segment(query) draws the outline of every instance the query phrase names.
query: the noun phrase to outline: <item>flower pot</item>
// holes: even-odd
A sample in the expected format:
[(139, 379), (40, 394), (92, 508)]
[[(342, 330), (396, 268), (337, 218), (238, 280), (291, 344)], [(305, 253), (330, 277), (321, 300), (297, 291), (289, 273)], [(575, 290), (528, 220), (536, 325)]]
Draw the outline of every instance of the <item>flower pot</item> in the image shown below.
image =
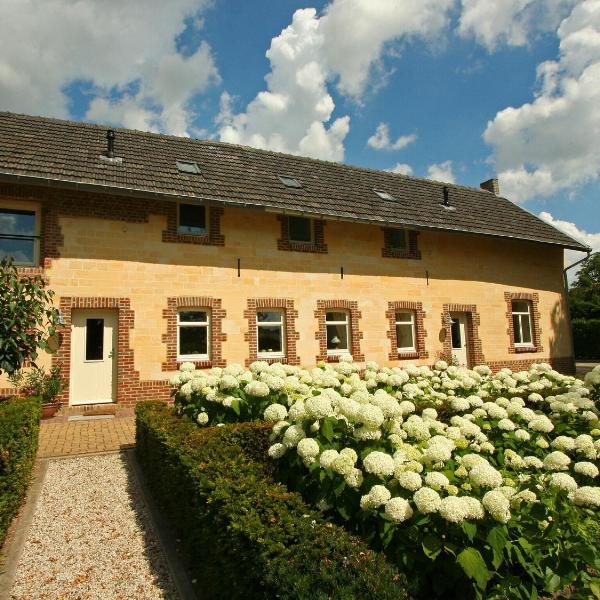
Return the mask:
[(46, 403), (42, 404), (42, 419), (48, 419), (53, 417), (60, 407), (60, 402), (55, 402), (53, 403)]

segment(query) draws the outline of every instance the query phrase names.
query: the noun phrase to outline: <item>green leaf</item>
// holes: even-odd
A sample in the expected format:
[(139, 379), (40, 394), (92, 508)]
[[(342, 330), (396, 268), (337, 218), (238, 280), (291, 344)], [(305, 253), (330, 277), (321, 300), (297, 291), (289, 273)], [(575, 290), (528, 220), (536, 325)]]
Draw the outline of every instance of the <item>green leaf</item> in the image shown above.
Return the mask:
[(475, 581), (480, 590), (484, 590), (491, 577), (491, 575), (481, 554), (475, 548), (469, 547), (462, 551), (457, 557), (457, 561), (467, 576)]
[(463, 522), (461, 527), (465, 534), (467, 535), (468, 539), (472, 542), (475, 536), (477, 531), (477, 527), (476, 524), (471, 522), (467, 521)]
[(238, 399), (234, 399), (231, 403), (231, 407), (236, 414), (237, 415), (239, 416), (240, 414), (240, 402)]
[(439, 555), (442, 550), (443, 546), (441, 539), (436, 536), (432, 534), (428, 534), (423, 537), (422, 546), (423, 550), (426, 556), (432, 560), (433, 560)]
[(320, 431), (327, 441), (331, 443), (333, 441), (334, 437), (333, 425), (331, 419), (327, 418), (323, 420)]
[(503, 563), (503, 555), (507, 542), (507, 536), (505, 527), (499, 525), (492, 528), (487, 535), (486, 540), (492, 549), (493, 555), (493, 565), (496, 570)]

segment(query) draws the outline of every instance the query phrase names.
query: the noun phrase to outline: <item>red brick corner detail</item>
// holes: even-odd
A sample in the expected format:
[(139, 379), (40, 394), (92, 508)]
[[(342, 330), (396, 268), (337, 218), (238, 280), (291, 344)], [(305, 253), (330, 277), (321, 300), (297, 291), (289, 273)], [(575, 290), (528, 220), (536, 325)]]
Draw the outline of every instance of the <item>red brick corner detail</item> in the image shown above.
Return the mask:
[(284, 319), (285, 357), (275, 358), (270, 359), (260, 358), (260, 360), (270, 363), (276, 362), (293, 365), (300, 365), (300, 360), (297, 354), (297, 349), (296, 345), (299, 338), (299, 334), (296, 329), (296, 320), (298, 316), (298, 312), (294, 307), (294, 300), (290, 299), (266, 298), (249, 298), (247, 301), (247, 308), (244, 312), (244, 316), (248, 321), (248, 331), (244, 334), (244, 338), (249, 344), (249, 356), (245, 362), (247, 366), (258, 359), (257, 320), (256, 315), (258, 310), (263, 309), (276, 309), (284, 311)]
[(360, 341), (363, 337), (363, 333), (359, 328), (359, 320), (363, 317), (358, 308), (358, 302), (349, 300), (317, 300), (317, 308), (314, 313), (318, 323), (318, 331), (314, 334), (319, 343), (319, 353), (316, 357), (316, 361), (339, 362), (339, 356), (331, 356), (327, 354), (326, 324), (325, 320), (327, 311), (334, 309), (348, 311), (350, 318), (350, 351), (355, 361), (359, 362), (366, 360), (360, 350)]
[(386, 227), (382, 227), (384, 238), (384, 245), (382, 249), (382, 257), (388, 258), (421, 259), (421, 253), (418, 247), (418, 238), (419, 232), (414, 230), (406, 230), (407, 236), (408, 247), (406, 250), (402, 250), (392, 247), (392, 228)]
[[(134, 352), (130, 345), (130, 332), (135, 326), (134, 311), (130, 308), (130, 298), (100, 297), (61, 297), (59, 307), (65, 324), (58, 329), (60, 344), (58, 350), (52, 356), (52, 365), (59, 365), (64, 380), (69, 382), (71, 367), (71, 349), (72, 309), (116, 309), (117, 313), (117, 403), (126, 406), (133, 406), (137, 401), (151, 399), (168, 400), (170, 396), (170, 387), (167, 380), (154, 380), (142, 381), (138, 372), (134, 367)], [(56, 399), (65, 405), (69, 405), (70, 391), (68, 386)]]
[(201, 308), (210, 310), (210, 360), (198, 361), (185, 361), (192, 362), (198, 368), (209, 368), (217, 366), (222, 367), (226, 365), (222, 352), (222, 343), (228, 338), (222, 330), (222, 321), (226, 316), (226, 312), (222, 307), (221, 299), (206, 297), (170, 297), (167, 301), (167, 308), (163, 310), (163, 318), (167, 320), (167, 331), (162, 337), (162, 341), (167, 345), (167, 360), (162, 365), (162, 371), (173, 371), (179, 369), (179, 364), (177, 360), (177, 313), (180, 308)]
[[(539, 293), (511, 292), (505, 292), (504, 295), (507, 306), (507, 313), (506, 313), (508, 324), (507, 333), (509, 337), (509, 345), (508, 352), (512, 354), (517, 353), (526, 353), (543, 352), (543, 348), (541, 342), (541, 337), (539, 303)], [(533, 346), (529, 347), (515, 347), (514, 327), (512, 316), (512, 300), (524, 300), (529, 302), (531, 307), (531, 321)]]
[[(425, 339), (427, 333), (424, 327), (424, 319), (427, 314), (423, 311), (421, 302), (399, 301), (388, 302), (388, 310), (385, 312), (389, 322), (389, 328), (387, 335), (391, 342), (391, 350), (388, 356), (390, 360), (407, 359), (428, 358), (429, 354), (425, 349)], [(415, 316), (415, 343), (416, 351), (408, 353), (399, 353), (397, 349), (396, 318), (396, 313), (402, 310), (408, 310), (413, 312)]]
[(485, 360), (482, 349), (482, 343), (479, 334), (480, 317), (476, 305), (460, 304), (444, 304), (441, 318), (444, 331), (443, 352), (444, 356), (450, 356), (452, 352), (451, 343), (451, 333), (450, 312), (462, 312), (467, 314), (467, 345), (468, 363), (470, 367), (485, 364)]
[(313, 226), (314, 242), (310, 243), (303, 242), (291, 241), (289, 237), (289, 223), (287, 215), (278, 215), (277, 218), (281, 225), (281, 235), (277, 242), (279, 251), (292, 251), (316, 253), (327, 253), (328, 249), (325, 241), (324, 232), (325, 222), (321, 219), (311, 219)]
[(208, 221), (208, 229), (207, 233), (201, 235), (183, 234), (179, 233), (177, 220), (178, 210), (178, 204), (173, 202), (168, 205), (167, 214), (167, 229), (162, 232), (162, 241), (164, 242), (222, 246), (225, 244), (225, 238), (221, 231), (221, 218), (224, 213), (224, 207), (215, 205), (206, 205)]

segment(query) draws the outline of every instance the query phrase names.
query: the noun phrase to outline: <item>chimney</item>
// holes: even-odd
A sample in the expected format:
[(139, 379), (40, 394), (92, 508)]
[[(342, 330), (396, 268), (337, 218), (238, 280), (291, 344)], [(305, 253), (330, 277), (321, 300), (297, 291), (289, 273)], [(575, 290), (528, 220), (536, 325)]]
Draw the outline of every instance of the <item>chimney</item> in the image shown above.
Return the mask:
[(500, 194), (498, 178), (492, 178), (480, 184), (480, 188), (487, 191), (492, 193), (499, 197)]
[(114, 148), (115, 136), (116, 138), (114, 130), (108, 130), (106, 135), (107, 139), (107, 149), (106, 156), (111, 159), (115, 157)]

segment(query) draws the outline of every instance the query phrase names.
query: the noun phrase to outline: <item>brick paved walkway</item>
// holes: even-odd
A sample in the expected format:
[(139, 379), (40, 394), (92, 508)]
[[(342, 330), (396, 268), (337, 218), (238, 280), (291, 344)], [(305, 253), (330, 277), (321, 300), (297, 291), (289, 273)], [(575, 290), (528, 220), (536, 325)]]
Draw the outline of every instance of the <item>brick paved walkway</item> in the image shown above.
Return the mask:
[(38, 457), (41, 458), (111, 451), (133, 446), (135, 442), (135, 417), (116, 417), (109, 419), (99, 419), (74, 421), (42, 422), (40, 429)]

